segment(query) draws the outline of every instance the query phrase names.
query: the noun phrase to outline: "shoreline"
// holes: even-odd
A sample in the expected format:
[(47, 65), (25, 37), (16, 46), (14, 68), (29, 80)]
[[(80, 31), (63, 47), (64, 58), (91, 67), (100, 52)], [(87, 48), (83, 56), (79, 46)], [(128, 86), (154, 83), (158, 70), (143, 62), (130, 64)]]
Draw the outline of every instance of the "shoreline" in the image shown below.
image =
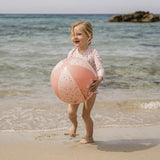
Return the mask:
[[(92, 111), (92, 116), (94, 123), (95, 127), (119, 127), (123, 128), (132, 126), (139, 127), (156, 125), (160, 124), (160, 118), (159, 114), (160, 108), (160, 97), (159, 99), (160, 92), (158, 89), (154, 90), (124, 90), (118, 89), (116, 90), (110, 89), (106, 90), (100, 90), (97, 97), (95, 104)], [(10, 100), (10, 97), (2, 100), (2, 104), (0, 106), (0, 114), (1, 118), (0, 129), (3, 130), (37, 130), (41, 131), (44, 130), (57, 129), (61, 130), (70, 127), (70, 122), (67, 116), (67, 104), (61, 101), (51, 92), (50, 97), (46, 95), (46, 99), (44, 99), (40, 96), (37, 100), (37, 98), (34, 99), (26, 96), (25, 99), (21, 96), (18, 100), (16, 96), (14, 99)], [(81, 104), (78, 111), (78, 115), (79, 127), (82, 129), (84, 126), (83, 121), (81, 116), (82, 104)]]
[(18, 132), (7, 132), (0, 131), (0, 159), (7, 160), (25, 160), (30, 159), (39, 160), (43, 159), (48, 160), (52, 159), (63, 160), (63, 159), (68, 160), (71, 158), (74, 160), (79, 159), (87, 159), (91, 158), (93, 160), (101, 159), (104, 160), (108, 159), (117, 160), (117, 159), (122, 160), (126, 159), (129, 160), (149, 160), (153, 159), (155, 160), (159, 160), (160, 154), (160, 125), (156, 125), (152, 126), (143, 127), (117, 128), (95, 128), (94, 135), (95, 142), (91, 144), (81, 145), (76, 144), (84, 135), (83, 131), (76, 132), (79, 134), (76, 138), (72, 138), (68, 136), (64, 135), (67, 130), (53, 131), (46, 131), (28, 132), (24, 131)]

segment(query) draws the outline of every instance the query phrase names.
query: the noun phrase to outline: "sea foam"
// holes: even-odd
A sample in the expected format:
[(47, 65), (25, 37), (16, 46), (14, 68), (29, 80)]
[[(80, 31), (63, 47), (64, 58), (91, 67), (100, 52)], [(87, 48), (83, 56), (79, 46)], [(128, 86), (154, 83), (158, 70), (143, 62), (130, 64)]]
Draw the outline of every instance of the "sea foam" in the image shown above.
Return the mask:
[(143, 109), (160, 109), (160, 102), (156, 101), (152, 101), (147, 103), (143, 103), (139, 106)]

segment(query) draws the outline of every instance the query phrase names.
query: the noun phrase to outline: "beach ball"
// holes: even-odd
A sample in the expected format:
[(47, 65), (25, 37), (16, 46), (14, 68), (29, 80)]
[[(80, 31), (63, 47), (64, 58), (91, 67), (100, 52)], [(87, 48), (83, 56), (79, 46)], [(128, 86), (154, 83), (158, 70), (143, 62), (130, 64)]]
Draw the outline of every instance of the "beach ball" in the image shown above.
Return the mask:
[(93, 79), (96, 79), (96, 74), (94, 70), (90, 64), (85, 60), (80, 58), (66, 58), (68, 59), (61, 60), (53, 69), (51, 73), (50, 82), (51, 80), (51, 85), (55, 93), (59, 99), (67, 103), (72, 104), (78, 104), (83, 102), (89, 98), (93, 93), (90, 92), (88, 88), (92, 82)]

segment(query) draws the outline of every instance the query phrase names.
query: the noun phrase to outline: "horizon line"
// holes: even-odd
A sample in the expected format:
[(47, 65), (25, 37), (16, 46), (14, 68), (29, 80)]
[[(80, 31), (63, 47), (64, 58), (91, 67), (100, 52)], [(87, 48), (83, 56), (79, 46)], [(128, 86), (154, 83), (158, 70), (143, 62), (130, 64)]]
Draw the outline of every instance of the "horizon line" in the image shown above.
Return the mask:
[[(132, 12), (123, 12), (117, 13), (119, 12), (115, 13), (117, 12), (113, 13), (42, 13), (36, 12), (38, 13), (26, 12), (27, 13), (20, 12), (22, 13), (16, 12), (18, 13), (14, 12), (16, 13), (12, 12), (14, 13), (11, 12), (7, 13), (8, 12), (4, 13), (0, 13), (0, 15), (5, 14), (12, 15), (10, 14), (15, 15), (13, 14), (18, 15), (23, 14), (28, 15), (26, 14), (31, 15), (31, 14), (38, 15), (105, 15), (109, 14), (107, 15), (120, 14), (130, 14), (138, 11), (139, 10)], [(155, 14), (160, 14), (160, 13), (156, 13), (148, 11), (143, 11), (145, 12), (149, 12)]]

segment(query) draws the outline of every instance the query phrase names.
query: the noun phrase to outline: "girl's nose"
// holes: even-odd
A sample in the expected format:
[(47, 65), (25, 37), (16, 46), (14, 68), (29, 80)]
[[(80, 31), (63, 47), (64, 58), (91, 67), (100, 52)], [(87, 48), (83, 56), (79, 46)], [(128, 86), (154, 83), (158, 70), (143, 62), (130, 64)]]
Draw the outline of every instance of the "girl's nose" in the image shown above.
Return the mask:
[(77, 35), (74, 35), (74, 38), (77, 38)]

